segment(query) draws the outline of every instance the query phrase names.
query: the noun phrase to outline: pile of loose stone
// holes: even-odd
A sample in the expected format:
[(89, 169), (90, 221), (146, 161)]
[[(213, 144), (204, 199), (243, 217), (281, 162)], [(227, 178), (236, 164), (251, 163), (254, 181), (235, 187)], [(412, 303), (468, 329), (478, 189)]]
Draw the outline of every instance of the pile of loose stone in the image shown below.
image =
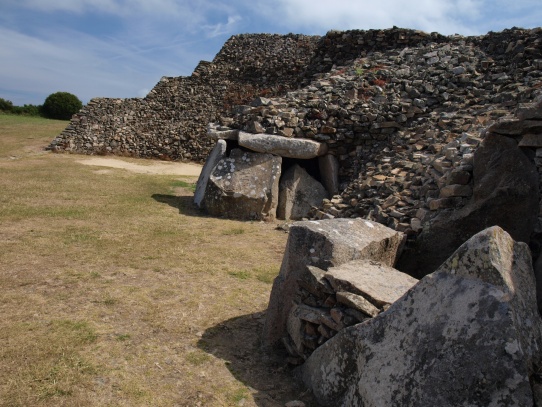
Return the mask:
[(342, 193), (327, 201), (309, 216), (316, 218), (343, 217), (362, 217), (377, 221), (408, 234), (418, 233), (431, 213), (440, 209), (461, 207), (472, 194), (472, 155), (481, 141), (480, 131), (489, 124), (510, 113), (521, 103), (533, 100), (539, 92), (542, 80), (541, 30), (516, 30), (497, 35), (496, 41), (492, 42), (492, 34), (479, 38), (452, 37), (446, 42), (435, 42), (414, 47), (374, 52), (343, 67), (336, 67), (330, 73), (316, 75), (310, 85), (280, 98), (274, 98), (257, 107), (239, 106), (235, 117), (222, 118), (222, 124), (254, 133), (265, 133), (289, 137), (313, 139), (328, 144), (330, 153), (338, 158)]
[(205, 136), (207, 124), (225, 114), (235, 105), (245, 103), (262, 94), (273, 96), (297, 87), (299, 74), (308, 63), (319, 38), (315, 36), (254, 34), (232, 36), (212, 62), (201, 61), (190, 77), (163, 77), (145, 98), (122, 99), (94, 98), (73, 118), (68, 126), (48, 147), (57, 152), (65, 151), (88, 154), (111, 154), (172, 160), (204, 161), (214, 145)]
[(298, 281), (298, 291), (295, 301), (300, 302), (293, 307), (288, 320), (288, 336), (283, 338), (282, 342), (290, 354), (289, 362), (293, 364), (302, 363), (313, 351), (346, 327), (352, 326), (374, 317), (387, 309), (418, 281), (418, 280), (387, 265), (370, 259), (352, 261), (330, 269), (326, 271), (314, 266), (307, 266), (307, 270)]

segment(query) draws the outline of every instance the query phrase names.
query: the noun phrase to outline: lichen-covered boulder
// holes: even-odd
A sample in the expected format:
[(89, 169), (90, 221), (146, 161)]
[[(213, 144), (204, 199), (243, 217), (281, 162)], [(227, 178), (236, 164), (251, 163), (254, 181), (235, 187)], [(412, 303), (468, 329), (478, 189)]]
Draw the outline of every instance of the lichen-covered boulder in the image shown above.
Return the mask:
[(321, 205), (323, 200), (328, 197), (327, 191), (320, 182), (310, 176), (305, 169), (300, 166), (295, 164), (283, 173), (279, 186), (279, 201), (277, 211), (277, 217), (280, 219), (290, 219), (299, 220), (307, 216), (313, 206), (317, 207)]
[(308, 271), (307, 266), (314, 266), (324, 270), (357, 259), (371, 259), (390, 266), (394, 265), (402, 247), (404, 239), (404, 235), (375, 222), (359, 219), (340, 219), (296, 222), (290, 227), (289, 236), (279, 275), (274, 280), (265, 322), (262, 340), (264, 347), (276, 345), (281, 339), (287, 335), (287, 321), (300, 281), (306, 280), (305, 275)]
[(492, 227), (477, 234), (457, 250), (435, 273), (428, 275), (383, 313), (363, 323), (344, 329), (316, 350), (298, 371), (304, 381), (323, 405), (346, 406), (533, 406), (533, 386), (538, 387), (535, 373), (541, 361), (542, 323), (537, 308), (530, 252), (526, 244), (516, 242), (500, 227)]
[(251, 220), (275, 220), (278, 200), (278, 190), (282, 159), (274, 155), (246, 152), (239, 149), (231, 150), (230, 157), (225, 157), (218, 161), (211, 174), (208, 181), (203, 201), (203, 205), (209, 214), (216, 216), (223, 216), (229, 218)]

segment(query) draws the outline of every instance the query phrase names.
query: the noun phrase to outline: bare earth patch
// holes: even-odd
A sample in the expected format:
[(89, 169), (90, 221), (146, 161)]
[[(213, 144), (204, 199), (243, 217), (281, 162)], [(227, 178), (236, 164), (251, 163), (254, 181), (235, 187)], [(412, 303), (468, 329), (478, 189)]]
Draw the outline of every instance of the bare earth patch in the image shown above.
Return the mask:
[(159, 162), (147, 160), (138, 160), (138, 163), (125, 161), (117, 158), (105, 157), (94, 157), (76, 161), (79, 163), (85, 165), (106, 167), (120, 169), (124, 169), (133, 172), (143, 174), (178, 175), (183, 176), (199, 176), (202, 166), (193, 163), (163, 162)]

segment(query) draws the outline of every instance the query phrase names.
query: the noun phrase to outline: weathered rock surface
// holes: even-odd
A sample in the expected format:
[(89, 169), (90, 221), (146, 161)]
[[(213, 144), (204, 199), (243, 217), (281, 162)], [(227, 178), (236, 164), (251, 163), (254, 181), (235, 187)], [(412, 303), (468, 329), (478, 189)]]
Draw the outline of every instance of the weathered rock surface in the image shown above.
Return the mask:
[(290, 158), (301, 159), (312, 159), (326, 154), (328, 149), (327, 144), (314, 141), (313, 140), (292, 138), (267, 134), (253, 134), (244, 132), (240, 132), (238, 137), (239, 145), (260, 153), (268, 153)]
[(321, 183), (310, 176), (305, 169), (296, 164), (286, 171), (282, 176), (279, 186), (279, 199), (277, 211), (277, 218), (289, 220), (289, 219), (298, 220), (308, 216), (309, 212), (313, 206), (319, 207), (322, 203), (322, 200), (328, 197), (327, 192)]
[(233, 129), (226, 127), (221, 126), (214, 123), (209, 123), (207, 129), (207, 137), (208, 137), (214, 140), (238, 140), (239, 130)]
[(288, 361), (293, 364), (299, 364), (309, 358), (312, 352), (343, 329), (358, 324), (378, 315), (408, 291), (418, 280), (374, 260), (361, 259), (351, 261), (338, 266), (329, 268), (328, 272), (313, 266), (308, 266), (297, 282), (298, 286), (287, 321), (287, 336), (282, 338), (282, 343), (290, 354)]
[(323, 186), (325, 187), (331, 197), (339, 193), (339, 163), (336, 157), (330, 154), (327, 154), (318, 158), (319, 168)]
[(263, 346), (275, 346), (286, 334), (288, 317), (299, 286), (298, 280), (305, 280), (304, 275), (307, 271), (307, 266), (314, 266), (326, 270), (332, 266), (337, 266), (352, 260), (365, 258), (374, 260), (390, 266), (394, 265), (403, 243), (403, 235), (375, 222), (358, 219), (329, 219), (331, 220), (295, 222), (290, 228), (288, 240), (279, 275), (275, 279), (270, 297), (263, 334)]
[(537, 385), (535, 373), (541, 361), (542, 323), (537, 311), (530, 252), (526, 244), (514, 242), (508, 234), (498, 227), (492, 227), (476, 235), (457, 250), (435, 273), (428, 275), (385, 312), (370, 320), (343, 330), (316, 350), (300, 369), (300, 375), (323, 405), (344, 406), (419, 406), (435, 405), (449, 407), (462, 405), (477, 406), (533, 406), (533, 393), (530, 381)]
[(233, 149), (228, 158), (222, 158), (216, 165), (209, 179), (203, 201), (203, 205), (209, 214), (216, 216), (224, 216), (236, 219), (263, 219), (270, 220), (275, 219), (278, 200), (278, 189), (281, 170), (281, 158), (270, 154), (262, 154), (246, 152), (239, 149)]
[(206, 161), (203, 167), (199, 177), (196, 185), (196, 189), (194, 195), (194, 203), (200, 208), (204, 197), (207, 186), (210, 176), (218, 162), (226, 157), (227, 143), (223, 139), (218, 139), (216, 144)]
[(465, 241), (474, 234), (490, 226), (497, 225), (509, 232), (515, 240), (528, 242), (536, 224), (539, 211), (539, 199), (538, 195), (539, 181), (538, 173), (535, 165), (519, 147), (514, 139), (496, 134), (490, 133), (485, 138), (481, 146), (475, 151), (474, 158), (473, 183), (474, 187), (472, 199), (463, 207), (453, 211), (443, 211), (428, 223), (418, 238), (413, 251), (406, 251), (397, 268), (419, 277), (431, 273)]
[(373, 304), (381, 308), (385, 306), (393, 303), (397, 300), (409, 289), (418, 282), (418, 280), (389, 266), (380, 263), (373, 260), (364, 259), (350, 262), (329, 269), (325, 276), (335, 291), (338, 292), (344, 291), (360, 295), (367, 299)]

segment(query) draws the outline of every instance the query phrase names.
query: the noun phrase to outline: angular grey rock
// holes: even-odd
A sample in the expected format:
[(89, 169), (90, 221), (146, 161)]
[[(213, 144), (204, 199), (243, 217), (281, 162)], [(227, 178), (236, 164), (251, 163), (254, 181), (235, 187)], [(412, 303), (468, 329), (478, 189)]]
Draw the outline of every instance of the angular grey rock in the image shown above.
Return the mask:
[(299, 369), (300, 375), (322, 405), (345, 406), (428, 406), (533, 406), (533, 393), (530, 382), (534, 377), (541, 358), (542, 334), (542, 322), (537, 311), (530, 252), (526, 244), (514, 242), (508, 234), (498, 227), (492, 227), (476, 235), (462, 246), (434, 273), (426, 277), (386, 311), (363, 323), (344, 329), (316, 350)]
[(535, 134), (524, 134), (519, 143), (520, 148), (521, 147), (531, 147), (538, 148), (542, 147), (542, 131), (541, 133)]
[(214, 140), (238, 140), (239, 130), (237, 129), (223, 128), (217, 124), (209, 123), (207, 127), (207, 136)]
[(538, 102), (522, 104), (519, 105), (516, 112), (516, 115), (519, 120), (531, 120), (542, 119), (542, 100), (539, 100)]
[(277, 136), (268, 134), (255, 134), (239, 132), (239, 145), (260, 153), (268, 153), (290, 158), (303, 159), (311, 159), (326, 154), (328, 149), (327, 144), (305, 139), (289, 138), (281, 136)]
[(346, 305), (346, 306), (362, 312), (369, 316), (374, 317), (380, 313), (380, 309), (376, 307), (361, 295), (354, 294), (350, 292), (344, 291), (338, 291), (336, 294), (337, 301), (342, 304)]
[(318, 158), (320, 177), (324, 186), (328, 192), (330, 197), (339, 193), (339, 164), (338, 160), (334, 155), (330, 154), (326, 154)]
[(488, 132), (493, 133), (510, 136), (518, 136), (523, 134), (532, 133), (538, 133), (542, 132), (542, 120), (528, 120), (508, 119), (504, 119), (498, 122), (497, 122), (490, 126), (487, 130)]
[(419, 278), (432, 272), (464, 242), (472, 236), (485, 228), (496, 225), (502, 227), (517, 241), (528, 242), (537, 220), (539, 210), (538, 197), (538, 185), (539, 179), (537, 168), (519, 147), (514, 139), (489, 132), (474, 156), (473, 194), (466, 206), (454, 211), (443, 211), (430, 221), (425, 224), (413, 250), (405, 251), (396, 268)]
[(298, 281), (299, 285), (310, 293), (317, 297), (321, 297), (325, 295), (333, 294), (334, 292), (332, 288), (324, 277), (326, 272), (318, 267), (311, 266), (307, 266), (306, 272), (301, 275)]
[(451, 184), (443, 187), (440, 191), (440, 198), (459, 197), (469, 197), (473, 194), (472, 188), (468, 185), (455, 184)]
[(345, 291), (361, 295), (379, 308), (393, 303), (399, 299), (402, 295), (418, 282), (418, 280), (389, 266), (385, 265), (373, 260), (362, 259), (349, 262), (329, 269), (325, 276), (335, 291)]
[(262, 339), (264, 347), (274, 346), (286, 333), (287, 319), (299, 285), (298, 280), (302, 279), (308, 265), (327, 270), (330, 266), (337, 266), (352, 260), (365, 258), (374, 260), (393, 267), (403, 245), (404, 235), (375, 222), (359, 219), (342, 219), (296, 222), (291, 226), (280, 272), (274, 281), (264, 326)]
[(205, 195), (205, 192), (208, 182), (210, 176), (217, 163), (225, 157), (227, 148), (227, 142), (219, 139), (207, 159), (203, 167), (199, 177), (196, 185), (196, 189), (194, 195), (194, 203), (200, 208)]
[(307, 216), (312, 206), (319, 207), (324, 199), (328, 197), (327, 191), (321, 184), (309, 175), (305, 169), (295, 163), (294, 165), (284, 172), (280, 181), (279, 188), (279, 199), (277, 211), (277, 217), (280, 219), (290, 220), (288, 219), (299, 220)]
[(216, 165), (209, 179), (206, 190), (203, 205), (209, 214), (216, 216), (224, 216), (236, 219), (273, 220), (276, 216), (276, 208), (278, 201), (278, 188), (281, 171), (281, 157), (265, 154), (246, 152), (239, 149), (235, 149), (231, 151), (230, 157), (221, 159)]

